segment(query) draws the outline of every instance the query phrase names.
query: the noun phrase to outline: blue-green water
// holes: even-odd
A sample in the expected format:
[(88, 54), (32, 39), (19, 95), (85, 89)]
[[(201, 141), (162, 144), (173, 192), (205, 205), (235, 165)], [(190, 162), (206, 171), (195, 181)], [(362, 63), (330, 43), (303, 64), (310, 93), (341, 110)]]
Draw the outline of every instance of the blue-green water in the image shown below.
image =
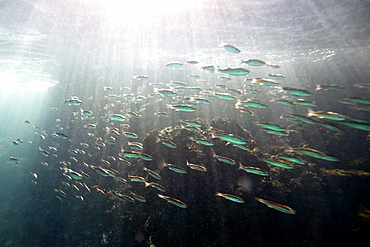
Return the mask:
[[(289, 246), (330, 246), (341, 243), (355, 245), (364, 240), (369, 229), (369, 128), (369, 26), (369, 3), (360, 2), (282, 1), (189, 1), (180, 8), (159, 0), (157, 6), (143, 0), (141, 5), (128, 3), (124, 6), (84, 1), (64, 1), (56, 4), (45, 1), (0, 1), (0, 124), (0, 246)], [(241, 68), (249, 70), (249, 75), (236, 76), (223, 73), (225, 68)], [(261, 122), (276, 125), (283, 130), (275, 133), (264, 129)], [(252, 66), (240, 61), (257, 59), (267, 63), (261, 66)], [(289, 88), (305, 90), (306, 96), (291, 95)], [(298, 158), (305, 164), (282, 161), (283, 156)], [(222, 44), (234, 45), (241, 53), (230, 52)], [(202, 126), (191, 128), (183, 120), (195, 121)], [(173, 62), (181, 63), (175, 68), (166, 65)], [(203, 68), (212, 65), (215, 71), (210, 72)], [(212, 143), (208, 145), (199, 144), (199, 139)], [(251, 106), (249, 101), (259, 103), (259, 108)], [(291, 102), (291, 106), (283, 105), (280, 100)], [(285, 78), (276, 78), (270, 74), (281, 74)], [(277, 167), (271, 164), (271, 160), (280, 162)]]

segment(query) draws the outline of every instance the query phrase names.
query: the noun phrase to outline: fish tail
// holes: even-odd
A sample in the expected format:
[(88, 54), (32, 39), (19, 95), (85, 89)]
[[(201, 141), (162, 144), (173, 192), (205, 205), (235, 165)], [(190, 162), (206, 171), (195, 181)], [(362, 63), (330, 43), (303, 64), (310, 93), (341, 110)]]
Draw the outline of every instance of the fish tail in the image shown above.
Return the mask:
[(239, 162), (239, 169), (242, 169), (243, 167), (244, 166), (240, 163), (242, 162)]

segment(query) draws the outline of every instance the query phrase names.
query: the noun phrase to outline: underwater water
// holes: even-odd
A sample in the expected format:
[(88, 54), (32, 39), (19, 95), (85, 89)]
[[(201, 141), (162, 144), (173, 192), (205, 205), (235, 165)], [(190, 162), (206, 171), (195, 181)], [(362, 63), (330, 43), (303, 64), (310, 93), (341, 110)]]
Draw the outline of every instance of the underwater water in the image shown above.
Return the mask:
[(66, 0), (62, 1), (30, 0), (0, 0), (0, 246), (7, 246), (265, 246), (333, 246), (337, 244), (359, 245), (365, 240), (370, 229), (370, 176), (369, 161), (370, 102), (369, 39), (370, 3), (366, 1), (295, 1), (291, 0), (227, 1), (113, 1)]

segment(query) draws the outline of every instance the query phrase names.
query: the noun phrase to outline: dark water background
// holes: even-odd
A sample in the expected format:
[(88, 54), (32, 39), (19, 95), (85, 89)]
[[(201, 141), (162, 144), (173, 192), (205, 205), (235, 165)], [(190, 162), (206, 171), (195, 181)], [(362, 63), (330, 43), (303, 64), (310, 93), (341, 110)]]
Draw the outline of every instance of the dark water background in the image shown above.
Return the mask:
[[(152, 22), (145, 18), (122, 22), (110, 22), (105, 12), (81, 1), (65, 1), (57, 3), (46, 1), (0, 1), (0, 69), (2, 82), (0, 112), (1, 125), (0, 140), (0, 246), (150, 246), (150, 242), (156, 246), (333, 246), (337, 244), (360, 245), (369, 231), (369, 135), (366, 131), (346, 127), (339, 133), (317, 125), (289, 122), (284, 116), (291, 114), (307, 115), (309, 108), (305, 106), (283, 106), (275, 102), (276, 92), (270, 87), (249, 84), (237, 76), (226, 82), (219, 79), (220, 73), (206, 73), (198, 67), (214, 64), (223, 67), (239, 67), (241, 59), (255, 58), (282, 65), (281, 69), (241, 66), (252, 70), (250, 77), (263, 77), (272, 72), (285, 74), (288, 78), (278, 81), (284, 86), (302, 88), (314, 93), (308, 99), (319, 104), (311, 110), (336, 112), (353, 118), (369, 120), (369, 113), (338, 102), (347, 97), (369, 97), (369, 91), (356, 85), (369, 83), (369, 1), (293, 1), (205, 1), (197, 10), (187, 9), (176, 14), (159, 16)], [(264, 109), (253, 109), (255, 116), (242, 115), (234, 106), (235, 102), (212, 97), (210, 105), (197, 105), (198, 110), (192, 113), (176, 112), (166, 107), (176, 100), (165, 97), (161, 103), (152, 103), (153, 83), (172, 80), (207, 89), (223, 84), (235, 89), (258, 88), (261, 94), (238, 96), (242, 100), (253, 98), (262, 100), (268, 107)], [(138, 111), (144, 107), (141, 118), (131, 118), (129, 131), (139, 135), (138, 141), (144, 143), (144, 151), (155, 158), (151, 162), (134, 160), (131, 168), (114, 161), (121, 149), (127, 149), (127, 138), (120, 136), (115, 144), (97, 150), (94, 138), (110, 139), (105, 127), (120, 126), (117, 122), (104, 122), (101, 116), (117, 113), (123, 109)], [(158, 191), (138, 183), (119, 184), (82, 164), (102, 165), (101, 158), (109, 161), (124, 179), (129, 174), (147, 176), (142, 166), (159, 171), (163, 178), (158, 182), (166, 187), (165, 194), (187, 202), (187, 209), (179, 208), (157, 197)], [(188, 138), (196, 134), (179, 129), (179, 119), (197, 119), (205, 124), (204, 134), (210, 134), (211, 127), (242, 136), (254, 152), (242, 151), (215, 138), (213, 149), (198, 145), (194, 148)], [(307, 163), (289, 171), (269, 166), (260, 159), (282, 154), (286, 148), (308, 146), (339, 158), (338, 163), (301, 156)], [(74, 184), (62, 175), (60, 161), (72, 161), (71, 168), (77, 171), (82, 170), (90, 175), (90, 179), (81, 179), (91, 188), (91, 193), (79, 185), (79, 189), (63, 186), (62, 181)], [(260, 167), (271, 172), (271, 176), (266, 178), (240, 171), (237, 167), (216, 161), (211, 152), (229, 157), (248, 165)], [(116, 190), (127, 194), (131, 191), (146, 197), (147, 203), (122, 202), (93, 190), (94, 185), (105, 191)], [(163, 161), (185, 167), (186, 160), (207, 165), (208, 173), (189, 170), (186, 175), (159, 168)], [(124, 95), (123, 87), (149, 98), (140, 104), (136, 100), (126, 104), (105, 97), (111, 94)], [(254, 122), (272, 122), (289, 128), (289, 135), (280, 137), (265, 133)], [(254, 200), (255, 196), (291, 206), (298, 213), (290, 215), (276, 211)], [(246, 203), (239, 204), (214, 196), (217, 191), (241, 196)], [(168, 62), (198, 60), (199, 66), (185, 65), (179, 69), (165, 68)], [(175, 151), (155, 142), (157, 134), (171, 140), (179, 146)], [(219, 46), (223, 41), (242, 49), (242, 54), (231, 54)], [(316, 90), (317, 85), (337, 84), (346, 88), (342, 91)], [(57, 146), (56, 156), (44, 157), (37, 149)], [(43, 91), (30, 90), (40, 81), (49, 81), (53, 86)], [(71, 106), (63, 103), (72, 96), (78, 96), (84, 103), (80, 106)], [(92, 110), (96, 119), (81, 120), (80, 109)], [(23, 76), (21, 81), (6, 83), (8, 71)], [(75, 155), (78, 162), (73, 162), (67, 149), (82, 149), (87, 153)], [(61, 203), (53, 189), (63, 189), (67, 194)], [(70, 141), (52, 137), (53, 132), (62, 132), (68, 135)], [(199, 74), (206, 82), (196, 82), (188, 74)], [(149, 81), (134, 80), (133, 75), (148, 75)], [(99, 127), (88, 131), (83, 125), (97, 122)], [(157, 117), (154, 112), (169, 111), (169, 117)], [(9, 156), (20, 158), (18, 165), (9, 161)], [(16, 146), (11, 143), (19, 137), (25, 141)], [(88, 148), (81, 148), (80, 142), (91, 144)], [(113, 92), (104, 91), (105, 86), (112, 86)], [(42, 132), (47, 136), (44, 141), (39, 136)], [(194, 96), (194, 92), (185, 92), (186, 96)], [(48, 167), (42, 166), (40, 162), (48, 162)], [(18, 85), (11, 89), (6, 84)], [(76, 195), (85, 197), (82, 202)]]

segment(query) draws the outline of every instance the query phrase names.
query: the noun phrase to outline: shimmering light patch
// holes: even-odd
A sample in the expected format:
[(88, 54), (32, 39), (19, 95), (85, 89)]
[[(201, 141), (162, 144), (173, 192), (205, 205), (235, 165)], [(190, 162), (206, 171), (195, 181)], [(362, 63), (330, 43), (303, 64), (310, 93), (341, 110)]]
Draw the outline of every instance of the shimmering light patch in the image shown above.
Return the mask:
[(5, 72), (0, 72), (0, 89), (3, 91), (15, 91), (19, 90), (24, 91), (45, 91), (50, 87), (56, 84), (57, 82), (53, 80), (46, 78), (37, 78), (37, 75), (28, 75), (21, 73), (16, 73), (9, 71), (3, 71)]
[(111, 20), (116, 22), (127, 23), (148, 22), (152, 21), (156, 18), (165, 15), (169, 15), (176, 14), (181, 11), (188, 9), (201, 8), (201, 0), (154, 0), (139, 0), (135, 1), (129, 0), (84, 0), (85, 3), (95, 6), (103, 11), (107, 13), (107, 14)]

